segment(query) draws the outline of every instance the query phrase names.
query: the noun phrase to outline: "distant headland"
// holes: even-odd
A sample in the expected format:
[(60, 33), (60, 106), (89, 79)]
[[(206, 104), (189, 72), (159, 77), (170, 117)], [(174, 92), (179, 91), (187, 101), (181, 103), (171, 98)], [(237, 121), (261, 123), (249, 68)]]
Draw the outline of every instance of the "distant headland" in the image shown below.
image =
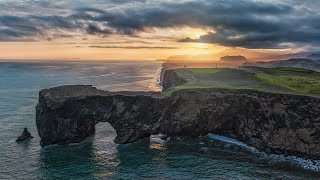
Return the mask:
[(219, 61), (222, 62), (244, 62), (248, 61), (246, 57), (240, 55), (238, 56), (225, 56), (221, 57)]

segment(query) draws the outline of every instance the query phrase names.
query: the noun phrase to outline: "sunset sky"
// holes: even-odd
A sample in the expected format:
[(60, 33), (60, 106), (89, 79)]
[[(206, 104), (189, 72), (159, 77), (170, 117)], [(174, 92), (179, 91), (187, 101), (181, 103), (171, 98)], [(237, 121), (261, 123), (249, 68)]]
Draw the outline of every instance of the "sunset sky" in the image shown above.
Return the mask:
[(89, 0), (0, 0), (0, 59), (44, 59), (111, 60), (134, 60), (181, 59), (185, 58), (205, 60), (216, 60), (223, 55), (243, 55), (250, 59), (257, 60), (262, 60), (274, 55), (301, 52), (318, 51), (320, 42), (320, 13), (318, 8), (320, 4), (320, 0), (183, 0)]

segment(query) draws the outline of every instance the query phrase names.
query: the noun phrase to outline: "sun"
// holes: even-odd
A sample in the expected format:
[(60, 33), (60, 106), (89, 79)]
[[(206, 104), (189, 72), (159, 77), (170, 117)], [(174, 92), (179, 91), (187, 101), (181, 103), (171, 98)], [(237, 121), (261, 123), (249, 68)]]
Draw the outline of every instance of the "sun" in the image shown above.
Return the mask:
[(197, 39), (195, 38), (200, 38), (202, 36), (207, 34), (207, 32), (203, 31), (195, 31), (197, 32), (193, 32), (191, 35), (191, 37)]
[(197, 48), (202, 49), (207, 48), (207, 44), (203, 43), (196, 43), (194, 44), (195, 48)]
[(209, 30), (205, 29), (192, 28), (188, 28), (190, 29), (187, 29), (187, 33), (186, 33), (189, 38), (196, 39), (200, 38), (200, 37), (205, 35), (208, 34)]

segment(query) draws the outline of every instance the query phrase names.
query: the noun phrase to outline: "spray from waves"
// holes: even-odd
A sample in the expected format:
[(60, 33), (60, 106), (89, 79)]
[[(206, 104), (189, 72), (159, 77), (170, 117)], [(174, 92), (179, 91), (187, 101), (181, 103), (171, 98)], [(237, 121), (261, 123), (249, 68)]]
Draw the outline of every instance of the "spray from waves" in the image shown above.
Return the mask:
[(161, 83), (161, 79), (163, 68), (163, 67), (162, 65), (160, 69), (159, 67), (159, 71), (158, 69), (156, 76), (156, 81), (157, 85), (160, 89), (161, 92), (163, 89)]
[(293, 156), (289, 156), (287, 157), (283, 155), (273, 154), (269, 154), (260, 151), (255, 148), (248, 145), (235, 139), (224, 136), (218, 135), (211, 133), (210, 132), (207, 136), (212, 139), (213, 139), (236, 145), (244, 148), (248, 150), (253, 153), (263, 156), (270, 159), (275, 160), (279, 162), (281, 161), (284, 162), (284, 161), (287, 162), (292, 163), (301, 167), (305, 169), (313, 171), (320, 172), (320, 160), (310, 160)]
[(170, 137), (168, 137), (164, 134), (160, 134), (162, 133), (158, 134), (152, 135), (150, 137), (150, 141), (160, 144), (164, 144), (167, 140), (170, 140)]

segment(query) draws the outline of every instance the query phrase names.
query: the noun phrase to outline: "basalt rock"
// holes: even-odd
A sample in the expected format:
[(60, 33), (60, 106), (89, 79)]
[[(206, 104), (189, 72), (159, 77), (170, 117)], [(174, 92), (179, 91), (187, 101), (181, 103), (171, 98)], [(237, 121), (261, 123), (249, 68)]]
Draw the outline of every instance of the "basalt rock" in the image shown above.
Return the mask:
[(18, 137), (16, 141), (17, 142), (19, 142), (32, 139), (33, 138), (34, 138), (28, 130), (27, 128), (24, 128), (24, 130), (21, 135), (21, 136)]
[(184, 84), (188, 82), (189, 81), (182, 77), (181, 77), (173, 70), (166, 70), (163, 76), (162, 86), (163, 90), (167, 90), (175, 86), (183, 85)]
[(214, 133), (235, 138), (261, 150), (266, 152), (287, 154), (314, 159), (320, 159), (320, 99), (312, 97), (293, 95), (265, 93), (248, 90), (207, 89), (183, 90), (174, 92), (171, 97), (163, 97), (158, 93), (136, 92), (121, 92), (113, 93), (99, 90), (91, 86), (63, 86), (54, 88), (42, 90), (39, 95), (39, 102), (37, 106), (37, 126), (42, 145), (75, 143), (80, 142), (95, 134), (95, 125), (99, 122), (109, 122), (116, 131), (117, 135), (115, 142), (122, 144), (135, 142), (143, 138), (147, 138), (151, 135), (161, 133), (170, 136), (185, 136), (196, 137), (210, 133)]

